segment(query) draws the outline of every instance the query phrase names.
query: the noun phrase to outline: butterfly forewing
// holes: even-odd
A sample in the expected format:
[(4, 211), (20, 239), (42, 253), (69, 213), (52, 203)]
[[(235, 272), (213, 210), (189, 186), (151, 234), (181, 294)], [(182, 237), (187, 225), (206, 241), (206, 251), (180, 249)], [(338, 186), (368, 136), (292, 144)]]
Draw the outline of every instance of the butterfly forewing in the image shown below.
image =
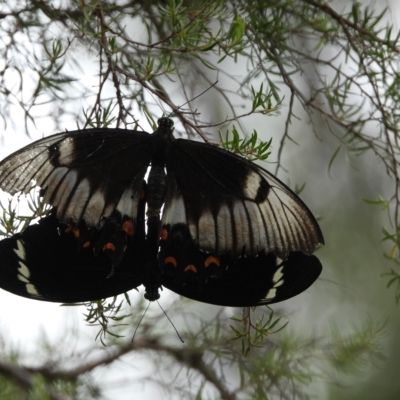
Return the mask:
[(83, 218), (88, 226), (97, 226), (103, 217), (109, 217), (116, 208), (122, 215), (135, 216), (143, 179), (151, 159), (151, 135), (146, 133), (119, 129), (90, 129), (64, 133), (40, 140), (20, 150), (0, 163), (0, 188), (12, 194), (29, 191), (33, 182), (43, 190), (45, 202), (57, 208), (57, 216), (61, 221), (77, 223)]
[(250, 256), (256, 255), (259, 251), (272, 252), (285, 259), (291, 251), (302, 251), (306, 254), (311, 254), (319, 243), (323, 243), (323, 237), (317, 222), (305, 204), (285, 185), (262, 168), (238, 156), (219, 148), (200, 143), (177, 139), (173, 148), (167, 153), (168, 192), (163, 219), (163, 225), (173, 225), (179, 223), (186, 223), (194, 240), (202, 250), (219, 254), (229, 253), (236, 257), (244, 253)]

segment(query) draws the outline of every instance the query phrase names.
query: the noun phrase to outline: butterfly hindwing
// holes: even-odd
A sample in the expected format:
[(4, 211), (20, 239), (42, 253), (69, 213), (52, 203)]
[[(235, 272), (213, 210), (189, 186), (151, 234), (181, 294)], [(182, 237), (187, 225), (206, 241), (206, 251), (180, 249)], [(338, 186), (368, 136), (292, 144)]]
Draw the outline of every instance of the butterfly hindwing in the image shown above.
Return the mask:
[(301, 252), (291, 252), (285, 262), (272, 253), (259, 252), (256, 256), (233, 258), (228, 255), (222, 257), (198, 250), (191, 237), (188, 228), (181, 223), (168, 229), (164, 233), (164, 238), (161, 242), (159, 257), (163, 279), (163, 285), (169, 289), (183, 296), (202, 302), (223, 306), (242, 307), (276, 303), (295, 296), (308, 288), (320, 275), (322, 268), (321, 264), (315, 256), (308, 256)]
[[(60, 223), (54, 212), (43, 218), (36, 224), (31, 225), (22, 232), (0, 242), (0, 287), (17, 295), (38, 300), (63, 303), (88, 301), (111, 297), (128, 291), (143, 284), (144, 267), (146, 263), (146, 257), (143, 250), (145, 241), (144, 219), (145, 201), (141, 198), (135, 224), (132, 219), (123, 223), (119, 215), (106, 222), (101, 230), (87, 228), (84, 223), (74, 228)], [(133, 225), (127, 234), (124, 228), (124, 224)], [(121, 257), (117, 256), (120, 250)]]

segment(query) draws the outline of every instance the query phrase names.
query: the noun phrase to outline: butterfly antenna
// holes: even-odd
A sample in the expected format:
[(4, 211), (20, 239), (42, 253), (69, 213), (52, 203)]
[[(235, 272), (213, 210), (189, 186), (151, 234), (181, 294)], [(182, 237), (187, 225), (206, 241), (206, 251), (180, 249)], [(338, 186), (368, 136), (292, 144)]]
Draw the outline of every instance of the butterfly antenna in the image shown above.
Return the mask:
[(137, 331), (144, 317), (148, 310), (151, 303), (149, 300), (148, 305), (142, 316), (139, 321), (133, 335), (131, 342), (132, 343), (135, 337)]
[(206, 89), (204, 91), (197, 95), (193, 98), (189, 100), (183, 104), (177, 107), (169, 114), (168, 118), (170, 118), (173, 113), (177, 110), (178, 110), (183, 107), (187, 104), (198, 98), (215, 86), (218, 82), (218, 80), (217, 80)]
[(163, 312), (166, 317), (169, 321), (174, 329), (178, 337), (181, 341), (183, 344), (184, 342), (177, 329), (174, 325), (173, 323), (167, 314), (158, 301), (157, 302), (160, 308)]
[(153, 99), (156, 104), (161, 110), (163, 112), (163, 116), (165, 112), (165, 108), (162, 106), (162, 102), (158, 101), (158, 99), (153, 95), (154, 94), (150, 92), (152, 91), (148, 91), (148, 92)]

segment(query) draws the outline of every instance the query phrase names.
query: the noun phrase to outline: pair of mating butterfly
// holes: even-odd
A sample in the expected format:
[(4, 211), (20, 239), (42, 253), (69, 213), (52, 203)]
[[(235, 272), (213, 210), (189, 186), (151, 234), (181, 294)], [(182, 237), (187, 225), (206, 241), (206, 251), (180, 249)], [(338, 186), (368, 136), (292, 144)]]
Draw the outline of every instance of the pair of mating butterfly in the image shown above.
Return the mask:
[[(77, 302), (95, 300), (120, 294), (144, 284), (145, 298), (156, 301), (163, 286), (181, 295), (206, 303), (229, 306), (252, 306), (277, 302), (290, 298), (307, 289), (318, 277), (322, 268), (320, 262), (312, 253), (323, 237), (317, 222), (305, 204), (285, 185), (264, 169), (228, 151), (206, 144), (173, 137), (173, 122), (168, 118), (160, 118), (157, 130), (152, 134), (121, 129), (88, 129), (57, 134), (37, 141), (12, 154), (0, 163), (0, 189), (12, 194), (28, 192), (34, 184), (40, 187), (44, 202), (54, 207), (51, 213), (24, 231), (0, 242), (0, 287), (17, 295), (51, 302)], [(144, 178), (150, 164), (150, 172), (146, 182)]]

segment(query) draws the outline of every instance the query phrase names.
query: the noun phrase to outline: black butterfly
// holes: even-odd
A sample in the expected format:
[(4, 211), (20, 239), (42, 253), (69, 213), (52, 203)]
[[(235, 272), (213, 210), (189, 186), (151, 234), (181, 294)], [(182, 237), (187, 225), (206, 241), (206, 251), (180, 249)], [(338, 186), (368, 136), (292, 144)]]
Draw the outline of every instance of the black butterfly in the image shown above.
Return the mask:
[[(307, 207), (294, 193), (275, 177), (262, 168), (228, 151), (206, 144), (172, 137), (173, 123), (169, 118), (160, 118), (158, 128), (153, 134), (120, 129), (89, 129), (58, 134), (40, 140), (14, 153), (0, 163), (0, 188), (12, 194), (29, 191), (33, 185), (39, 186), (45, 202), (55, 207), (53, 212), (21, 233), (0, 242), (0, 287), (21, 296), (53, 302), (73, 302), (95, 300), (119, 294), (143, 284), (146, 289), (145, 297), (150, 300), (159, 299), (159, 289), (164, 286), (179, 294), (202, 302), (231, 306), (251, 306), (282, 301), (305, 291), (318, 277), (322, 268), (318, 259), (311, 255), (317, 244), (323, 243), (323, 236), (315, 219)], [(151, 168), (146, 184), (144, 178), (149, 164)], [(145, 211), (147, 206), (147, 233), (145, 227)], [(159, 212), (164, 205), (162, 219)]]

